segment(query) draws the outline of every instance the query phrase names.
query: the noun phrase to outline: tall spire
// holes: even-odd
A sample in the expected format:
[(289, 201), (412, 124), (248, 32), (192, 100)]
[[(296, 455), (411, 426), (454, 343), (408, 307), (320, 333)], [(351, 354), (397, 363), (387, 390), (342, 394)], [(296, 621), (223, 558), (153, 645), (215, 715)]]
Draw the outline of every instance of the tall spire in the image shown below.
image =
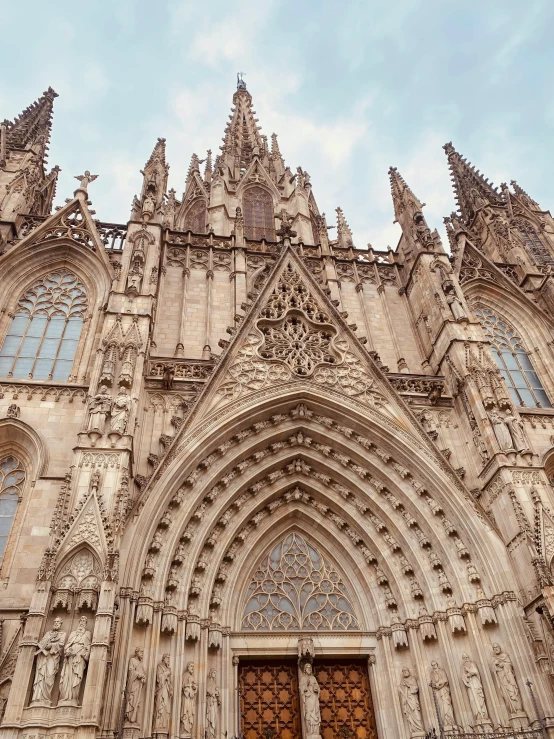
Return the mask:
[(50, 86), (40, 98), (28, 107), (12, 122), (7, 120), (2, 123), (5, 127), (6, 145), (6, 150), (25, 150), (36, 144), (39, 146), (38, 153), (44, 159), (47, 153), (51, 130), (53, 109), (53, 101), (58, 95)]
[(252, 107), (252, 98), (242, 78), (238, 81), (237, 90), (233, 97), (233, 106), (229, 121), (226, 127), (221, 149), (222, 157), (227, 165), (233, 179), (238, 180), (251, 163), (254, 155), (260, 156), (264, 146), (255, 112)]
[(490, 182), (472, 165), (455, 150), (451, 142), (443, 146), (448, 158), (452, 182), (461, 216), (466, 223), (470, 223), (478, 211), (486, 204), (502, 206), (503, 202), (502, 197)]

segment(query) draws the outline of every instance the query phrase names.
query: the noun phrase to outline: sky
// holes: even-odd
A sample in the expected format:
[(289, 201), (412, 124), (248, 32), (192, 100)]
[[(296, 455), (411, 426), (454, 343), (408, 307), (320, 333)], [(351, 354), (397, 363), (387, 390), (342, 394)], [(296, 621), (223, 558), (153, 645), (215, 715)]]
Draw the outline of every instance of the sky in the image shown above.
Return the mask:
[(56, 204), (63, 204), (77, 186), (73, 177), (88, 169), (100, 176), (88, 189), (98, 219), (123, 224), (129, 219), (132, 196), (141, 189), (141, 171), (158, 137), (166, 137), (170, 187), (182, 194), (192, 152), (203, 158), (208, 147), (217, 153), (232, 103), (237, 71), (243, 71), (264, 134), (278, 133), (281, 152), (293, 173), (298, 165), (310, 173), (315, 199), (331, 225), (337, 205), (343, 208), (358, 247), (395, 248), (400, 233), (394, 217), (387, 171), (395, 165), (422, 202), (429, 225), (444, 233), (442, 221), (455, 207), (443, 144), (449, 141), (497, 185), (515, 178), (545, 209), (554, 204), (553, 153), (551, 144), (554, 132), (554, 2), (550, 0), (377, 0), (179, 0), (95, 0), (89, 3), (0, 0), (3, 32), (0, 53), (0, 119), (12, 119), (50, 85), (57, 91), (49, 163), (61, 166)]

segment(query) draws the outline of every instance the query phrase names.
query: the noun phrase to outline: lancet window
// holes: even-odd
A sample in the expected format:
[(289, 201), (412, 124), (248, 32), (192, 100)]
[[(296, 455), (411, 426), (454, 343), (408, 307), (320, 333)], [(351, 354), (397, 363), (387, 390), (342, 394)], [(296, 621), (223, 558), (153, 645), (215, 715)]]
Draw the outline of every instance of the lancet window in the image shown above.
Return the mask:
[(275, 222), (272, 196), (268, 191), (259, 186), (248, 187), (244, 194), (243, 201), (243, 208), (245, 224), (245, 237), (252, 240), (258, 240), (265, 239), (269, 241), (275, 241), (276, 237), (275, 232)]
[(200, 199), (195, 201), (190, 207), (186, 213), (184, 223), (183, 230), (187, 231), (188, 230), (192, 231), (193, 233), (202, 234), (206, 233), (206, 223), (207, 217), (206, 208), (206, 204), (204, 200)]
[(537, 265), (554, 265), (554, 259), (541, 240), (537, 232), (531, 223), (524, 219), (517, 219), (517, 227), (531, 257)]
[(271, 550), (260, 562), (248, 589), (246, 605), (243, 612), (242, 625), (243, 630), (263, 631), (310, 630), (358, 630), (359, 625), (344, 584), (338, 572), (321, 554), (316, 548), (297, 533), (291, 533)]
[(493, 355), (510, 392), (511, 397), (516, 405), (530, 407), (551, 407), (551, 403), (536, 372), (522, 340), (513, 327), (489, 309), (484, 307), (476, 309), (475, 313), (492, 345)]
[(73, 273), (60, 269), (37, 281), (20, 299), (0, 353), (0, 377), (43, 379), (65, 381), (69, 378), (83, 324), (87, 304), (85, 287)]
[(22, 489), (25, 482), (25, 470), (21, 462), (14, 456), (9, 455), (0, 459), (0, 561), (4, 554), (9, 536), (13, 523), (18, 503), (22, 496)]

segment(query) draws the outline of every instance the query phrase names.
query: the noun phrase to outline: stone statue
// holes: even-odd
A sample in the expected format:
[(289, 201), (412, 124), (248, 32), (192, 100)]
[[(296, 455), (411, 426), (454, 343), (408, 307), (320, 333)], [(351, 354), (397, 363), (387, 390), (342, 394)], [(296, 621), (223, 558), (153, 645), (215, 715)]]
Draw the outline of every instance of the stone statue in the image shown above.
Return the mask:
[(195, 717), (196, 705), (196, 698), (198, 686), (194, 678), (194, 666), (193, 662), (187, 662), (186, 669), (182, 681), (182, 690), (181, 713), (180, 719), (181, 723), (181, 737), (191, 737), (192, 735)]
[(161, 662), (157, 665), (156, 674), (156, 683), (154, 705), (153, 733), (168, 733), (169, 729), (169, 724), (171, 704), (171, 699), (173, 695), (172, 673), (169, 665), (170, 655), (167, 653), (163, 655)]
[(142, 692), (146, 679), (146, 675), (143, 663), (144, 651), (141, 647), (136, 647), (134, 654), (129, 660), (127, 675), (126, 692), (125, 721), (132, 724), (136, 724), (138, 720), (138, 714)]
[(218, 718), (219, 708), (221, 702), (219, 689), (216, 683), (216, 669), (210, 669), (206, 685), (206, 727), (207, 739), (215, 739), (217, 735)]
[(305, 731), (304, 735), (305, 739), (318, 739), (320, 736), (320, 727), (321, 721), (319, 699), (320, 688), (316, 678), (313, 674), (312, 664), (307, 661), (303, 665), (300, 677), (300, 693), (302, 704), (302, 713), (305, 726)]
[(145, 197), (142, 206), (142, 215), (143, 219), (148, 220), (154, 213), (156, 205), (155, 201), (150, 192), (148, 192)]
[(480, 674), (477, 665), (472, 661), (467, 653), (462, 654), (462, 681), (466, 687), (473, 716), (476, 724), (480, 724), (484, 721), (490, 724), (486, 703), (484, 691), (482, 684)]
[(79, 625), (76, 631), (71, 632), (64, 648), (63, 663), (61, 673), (59, 698), (61, 703), (66, 703), (77, 705), (80, 689), (84, 676), (84, 672), (90, 656), (91, 644), (91, 632), (86, 629), (88, 619), (84, 616), (79, 619)]
[(489, 413), (489, 419), (493, 427), (494, 432), (500, 448), (503, 451), (514, 451), (511, 434), (503, 418), (495, 411)]
[(446, 295), (446, 301), (449, 306), (454, 318), (458, 321), (467, 321), (467, 317), (460, 299), (458, 297), (454, 292), (451, 292)]
[(79, 180), (79, 189), (80, 189), (86, 192), (88, 191), (88, 185), (98, 177), (98, 175), (91, 175), (90, 171), (86, 170), (84, 175), (74, 176), (75, 179)]
[(521, 420), (511, 413), (504, 418), (504, 422), (508, 428), (514, 447), (520, 452), (529, 450), (529, 446), (525, 438), (523, 424)]
[(88, 429), (90, 431), (96, 431), (102, 434), (104, 432), (105, 422), (111, 408), (111, 399), (108, 394), (108, 389), (106, 385), (102, 385), (99, 389), (98, 393), (90, 400), (89, 407), (90, 415)]
[(175, 364), (165, 364), (163, 367), (163, 376), (162, 381), (164, 390), (173, 390), (173, 385), (175, 373)]
[(127, 280), (127, 293), (139, 293), (144, 272), (139, 262), (137, 260), (133, 265), (129, 272)]
[(510, 716), (523, 712), (522, 702), (513, 667), (509, 656), (504, 652), (502, 652), (500, 645), (496, 643), (493, 644), (494, 662), (494, 666), (498, 682), (502, 695)]
[(131, 406), (131, 398), (127, 395), (127, 391), (124, 386), (120, 386), (118, 394), (113, 403), (111, 413), (111, 420), (110, 431), (121, 434), (125, 433)]
[(449, 683), (446, 673), (443, 669), (439, 667), (437, 661), (431, 661), (430, 683), (435, 693), (440, 710), (444, 727), (448, 730), (455, 726), (453, 709)]
[(54, 620), (52, 630), (47, 632), (38, 644), (38, 648), (35, 654), (37, 658), (35, 674), (33, 685), (32, 702), (50, 706), (51, 702), (51, 695), (54, 683), (59, 667), (59, 665), (66, 637), (66, 633), (61, 630), (62, 622), (59, 617)]
[(404, 666), (398, 690), (400, 696), (401, 708), (409, 727), (410, 733), (410, 737), (415, 737), (424, 736), (424, 732), (419, 695), (419, 688), (416, 677), (412, 676), (409, 668)]

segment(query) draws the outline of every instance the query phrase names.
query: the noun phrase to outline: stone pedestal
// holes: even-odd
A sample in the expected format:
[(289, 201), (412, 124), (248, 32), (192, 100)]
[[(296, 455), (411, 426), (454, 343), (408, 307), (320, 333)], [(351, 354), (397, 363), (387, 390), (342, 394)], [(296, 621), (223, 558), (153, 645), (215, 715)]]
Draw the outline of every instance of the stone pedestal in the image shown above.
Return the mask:
[(515, 730), (524, 730), (529, 728), (529, 722), (528, 717), (526, 713), (522, 711), (511, 715), (510, 718), (510, 723)]
[(140, 731), (140, 726), (137, 724), (125, 723), (123, 728), (122, 735), (122, 739), (138, 739)]

